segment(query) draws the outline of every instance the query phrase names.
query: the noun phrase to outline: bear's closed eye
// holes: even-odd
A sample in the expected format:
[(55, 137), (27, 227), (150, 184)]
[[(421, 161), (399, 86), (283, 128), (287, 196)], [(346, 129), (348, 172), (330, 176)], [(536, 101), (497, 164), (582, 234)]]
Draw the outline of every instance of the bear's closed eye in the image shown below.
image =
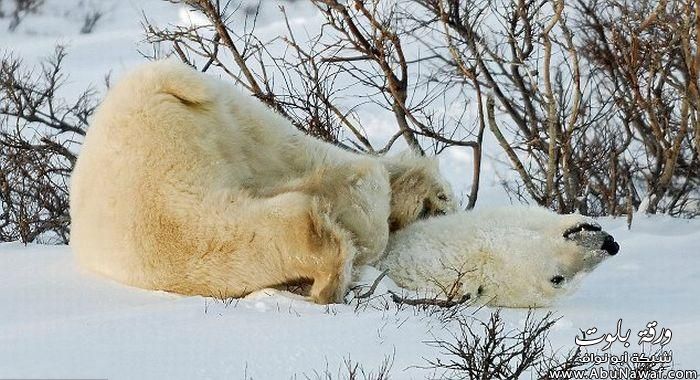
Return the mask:
[(561, 286), (565, 279), (564, 277), (560, 275), (556, 275), (550, 279), (550, 282), (556, 287)]
[(568, 239), (570, 235), (580, 232), (585, 231), (600, 231), (602, 230), (600, 226), (595, 225), (586, 223), (582, 223), (568, 229), (564, 232), (563, 237)]

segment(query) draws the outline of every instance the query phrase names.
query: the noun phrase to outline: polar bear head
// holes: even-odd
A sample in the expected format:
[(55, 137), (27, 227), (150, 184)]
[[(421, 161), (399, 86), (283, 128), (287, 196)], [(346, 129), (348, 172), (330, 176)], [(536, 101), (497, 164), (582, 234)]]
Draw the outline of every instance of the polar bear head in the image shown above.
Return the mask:
[(450, 185), (440, 174), (438, 160), (434, 157), (417, 156), (409, 152), (405, 152), (396, 156), (384, 158), (390, 175), (391, 193), (391, 212), (389, 220), (390, 230), (397, 231), (420, 219), (424, 219), (431, 216), (442, 215), (454, 212), (458, 207)]
[(504, 207), (468, 212), (461, 212), (417, 222), (391, 235), (387, 254), (380, 263), (380, 268), (389, 270), (389, 275), (399, 286), (418, 291), (426, 291), (442, 296), (461, 296), (468, 295), (479, 303), (509, 307), (537, 307), (546, 306), (575, 287), (583, 277), (604, 260), (618, 252), (620, 246), (594, 220), (578, 215), (558, 215), (545, 209), (528, 207)]
[(485, 251), (484, 266), (478, 270), (481, 281), (475, 294), (485, 303), (494, 306), (517, 307), (538, 307), (545, 306), (576, 288), (582, 278), (607, 258), (618, 253), (619, 247), (612, 237), (592, 220), (578, 216), (572, 217), (560, 217), (559, 221), (550, 226), (531, 229), (525, 227), (502, 229), (498, 232), (502, 237), (491, 241), (490, 251)]

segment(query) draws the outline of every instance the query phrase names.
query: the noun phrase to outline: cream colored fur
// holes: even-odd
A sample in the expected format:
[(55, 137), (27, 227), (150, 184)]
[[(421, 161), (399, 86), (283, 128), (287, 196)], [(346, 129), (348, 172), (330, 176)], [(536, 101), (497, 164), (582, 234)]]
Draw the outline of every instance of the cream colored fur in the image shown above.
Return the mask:
[[(547, 305), (573, 287), (583, 275), (591, 270), (608, 255), (605, 251), (582, 246), (563, 237), (565, 230), (580, 224), (597, 225), (592, 219), (577, 215), (558, 215), (545, 209), (524, 207), (503, 207), (467, 212), (461, 212), (417, 222), (391, 235), (387, 253), (377, 264), (380, 269), (389, 271), (388, 275), (399, 285), (405, 288), (444, 297), (453, 289), (451, 296), (470, 294), (472, 298), (479, 297), (482, 302), (497, 306), (520, 307), (534, 307)], [(566, 281), (560, 286), (554, 286), (550, 280), (557, 275), (563, 276)], [(600, 234), (608, 235), (603, 232), (590, 232)]]
[(385, 249), (389, 232), (389, 218), (397, 228), (408, 225), (418, 217), (445, 212), (455, 208), (449, 189), (440, 178), (436, 165), (429, 159), (412, 157), (384, 158), (356, 155), (305, 135), (254, 98), (214, 78), (171, 60), (147, 64), (126, 76), (110, 90), (91, 123), (74, 171), (71, 186), (71, 244), (81, 265), (126, 284), (187, 294), (241, 296), (262, 288), (298, 281), (313, 281), (310, 296), (317, 303), (339, 302), (346, 289), (352, 263), (374, 263)]
[[(385, 158), (383, 161), (390, 174), (390, 179), (392, 191), (391, 204), (391, 213), (389, 221), (391, 231), (397, 231), (409, 225), (419, 219), (423, 219), (430, 216), (441, 215), (455, 211), (457, 206), (449, 183), (438, 175), (439, 171), (437, 160), (417, 157), (405, 153), (396, 157)], [(426, 182), (425, 178), (431, 178)]]

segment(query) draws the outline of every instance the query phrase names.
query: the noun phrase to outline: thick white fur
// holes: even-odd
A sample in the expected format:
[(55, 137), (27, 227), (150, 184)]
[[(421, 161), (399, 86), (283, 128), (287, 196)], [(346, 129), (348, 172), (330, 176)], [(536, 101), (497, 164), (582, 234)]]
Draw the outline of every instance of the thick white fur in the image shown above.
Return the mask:
[[(378, 267), (383, 270), (389, 270), (388, 274), (397, 284), (405, 288), (445, 296), (453, 289), (452, 297), (469, 294), (473, 297), (479, 296), (482, 301), (491, 305), (514, 307), (537, 307), (549, 304), (558, 296), (570, 289), (585, 272), (589, 271), (607, 255), (604, 251), (590, 250), (562, 237), (567, 228), (583, 223), (597, 225), (592, 219), (577, 215), (558, 215), (542, 208), (518, 207), (503, 207), (467, 212), (461, 212), (417, 222), (391, 235), (387, 255), (379, 261)], [(556, 275), (562, 275), (567, 279), (565, 286), (555, 287), (549, 280)]]
[(310, 297), (318, 303), (339, 301), (346, 290), (352, 263), (372, 263), (385, 250), (389, 232), (389, 219), (401, 227), (411, 223), (427, 207), (432, 214), (453, 208), (448, 189), (432, 160), (413, 157), (384, 158), (356, 155), (305, 135), (255, 99), (222, 82), (171, 60), (147, 64), (131, 73), (111, 89), (93, 119), (75, 168), (71, 186), (72, 246), (81, 265), (132, 286), (191, 294), (241, 296), (262, 288), (301, 280), (313, 282)]

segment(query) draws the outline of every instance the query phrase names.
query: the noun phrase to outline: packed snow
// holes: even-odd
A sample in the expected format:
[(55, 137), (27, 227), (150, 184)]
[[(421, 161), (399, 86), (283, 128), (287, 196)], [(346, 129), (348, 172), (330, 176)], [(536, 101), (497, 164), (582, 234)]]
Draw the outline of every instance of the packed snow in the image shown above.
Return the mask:
[[(444, 326), (435, 318), (410, 308), (379, 310), (371, 307), (357, 310), (351, 305), (318, 306), (280, 292), (262, 291), (241, 300), (225, 302), (203, 297), (185, 297), (127, 287), (77, 269), (68, 246), (0, 244), (0, 266), (3, 280), (0, 285), (0, 378), (51, 378), (168, 379), (224, 378), (285, 379), (330, 369), (334, 374), (347, 358), (360, 363), (368, 370), (378, 367), (386, 357), (393, 358), (392, 379), (421, 379), (433, 374), (430, 370), (417, 368), (441, 354), (424, 341), (449, 337), (450, 325)], [(700, 243), (700, 224), (666, 217), (640, 217), (629, 232), (623, 220), (601, 219), (603, 226), (621, 242), (622, 251), (591, 274), (576, 292), (549, 309), (561, 317), (550, 334), (553, 346), (568, 350), (575, 347), (574, 340), (582, 331), (596, 326), (600, 332), (615, 332), (618, 319), (635, 334), (652, 321), (673, 331), (672, 342), (665, 348), (672, 350), (676, 368), (697, 369), (700, 356), (700, 306), (697, 295), (700, 282), (700, 256), (695, 252)], [(519, 327), (527, 314), (526, 310), (504, 310), (504, 315), (512, 327)], [(491, 310), (481, 309), (477, 315), (483, 315)]]
[[(218, 379), (223, 378), (285, 379), (311, 377), (327, 369), (335, 374), (348, 358), (369, 370), (376, 369), (387, 357), (392, 361), (391, 374), (392, 379), (421, 379), (435, 375), (434, 371), (422, 367), (442, 354), (425, 341), (448, 338), (454, 326), (440, 322), (436, 317), (411, 308), (356, 308), (352, 305), (318, 306), (283, 292), (261, 291), (239, 300), (188, 297), (131, 288), (77, 269), (69, 247), (5, 243), (0, 247), (0, 378)], [(620, 318), (624, 329), (632, 329), (633, 339), (651, 320), (674, 333), (665, 349), (672, 350), (675, 368), (700, 370), (700, 254), (700, 220), (684, 220), (661, 216), (635, 215), (631, 230), (624, 219), (601, 218), (600, 223), (621, 244), (621, 253), (602, 264), (568, 297), (539, 313), (550, 311), (561, 317), (550, 334), (553, 348), (565, 351), (575, 348), (574, 338), (595, 325), (599, 332), (614, 332)], [(144, 60), (139, 51), (147, 50), (141, 25), (143, 14), (160, 24), (199, 23), (184, 7), (163, 1), (119, 1), (49, 0), (38, 14), (28, 16), (14, 33), (6, 32), (9, 19), (0, 18), (0, 50), (12, 52), (30, 65), (51, 54), (57, 42), (69, 46), (65, 67), (69, 76), (62, 95), (71, 98), (90, 85), (103, 92), (105, 74), (113, 79)], [(486, 152), (478, 207), (510, 202), (499, 184), (507, 172), (496, 149)], [(453, 147), (441, 155), (442, 169), (458, 194), (469, 193), (471, 152)], [(269, 36), (281, 33), (285, 24), (276, 15), (274, 2), (266, 0), (258, 33)], [(295, 2), (286, 3), (293, 24), (302, 30), (318, 21), (312, 9)], [(79, 34), (85, 14), (97, 9), (104, 14), (91, 34)], [(504, 315), (511, 328), (521, 327), (528, 310), (504, 310)], [(390, 119), (377, 117), (366, 128), (381, 135), (393, 129)], [(485, 318), (493, 309), (467, 309)], [(639, 349), (635, 338), (629, 350)], [(378, 273), (367, 270), (368, 280)], [(378, 293), (390, 285), (385, 280)]]

